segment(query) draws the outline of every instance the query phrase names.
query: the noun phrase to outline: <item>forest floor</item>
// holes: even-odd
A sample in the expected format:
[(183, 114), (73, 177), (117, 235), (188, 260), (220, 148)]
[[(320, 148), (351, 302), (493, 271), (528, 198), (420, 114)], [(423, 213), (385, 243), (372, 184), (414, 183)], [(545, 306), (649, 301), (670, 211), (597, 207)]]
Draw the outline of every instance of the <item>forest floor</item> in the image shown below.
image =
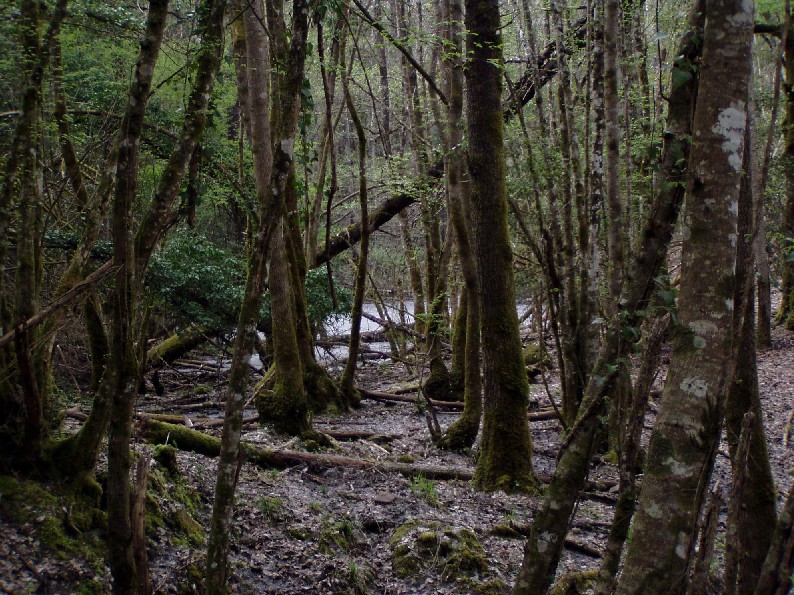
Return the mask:
[[(526, 532), (541, 501), (540, 497), (476, 492), (468, 481), (412, 477), (371, 469), (303, 465), (284, 469), (265, 469), (246, 463), (241, 467), (234, 514), (230, 590), (235, 593), (349, 593), (422, 594), (508, 593), (521, 562)], [(97, 550), (75, 546), (103, 538), (100, 529), (85, 534), (69, 530), (70, 509), (59, 485), (44, 485), (41, 494), (24, 482), (1, 477), (0, 492), (0, 591), (11, 593), (99, 593), (109, 591), (109, 572)], [(155, 463), (151, 471), (147, 521), (150, 567), (155, 593), (197, 593), (201, 575), (215, 479), (216, 459), (180, 450), (177, 455), (179, 475), (172, 475)], [(414, 404), (364, 400), (360, 409), (344, 415), (316, 415), (313, 421), (315, 429), (370, 431), (378, 435), (367, 439), (338, 441), (332, 454), (376, 461), (399, 462), (417, 467), (474, 470), (476, 452), (460, 454), (438, 450), (433, 444), (424, 416)], [(791, 485), (794, 456), (790, 443), (792, 408), (794, 404), (794, 334), (775, 328), (771, 348), (759, 352), (759, 376), (771, 462), (781, 500)], [(599, 458), (591, 468), (590, 479), (597, 481), (578, 506), (558, 574), (597, 568), (610, 523), (615, 495), (616, 468)], [(222, 409), (224, 375), (192, 365), (178, 366), (162, 378), (167, 390), (165, 396), (145, 395), (138, 404), (139, 413), (177, 413), (198, 423), (203, 416), (217, 417)], [(367, 361), (357, 377), (361, 386), (374, 391), (392, 392), (416, 382), (399, 363)], [(535, 469), (541, 478), (551, 476), (562, 430), (556, 420), (531, 422)], [(251, 424), (243, 438), (259, 446), (300, 450), (307, 446)], [(723, 444), (714, 476), (729, 486), (729, 464)], [(663, 379), (656, 379), (645, 430), (652, 427)], [(544, 384), (532, 384), (532, 399), (545, 409), (549, 404)], [(438, 412), (442, 429), (457, 419), (457, 412)], [(551, 394), (560, 391), (552, 370), (548, 377)], [(718, 537), (716, 571), (725, 540)], [(149, 451), (152, 447), (136, 442), (136, 450)], [(21, 506), (28, 514), (11, 514)]]

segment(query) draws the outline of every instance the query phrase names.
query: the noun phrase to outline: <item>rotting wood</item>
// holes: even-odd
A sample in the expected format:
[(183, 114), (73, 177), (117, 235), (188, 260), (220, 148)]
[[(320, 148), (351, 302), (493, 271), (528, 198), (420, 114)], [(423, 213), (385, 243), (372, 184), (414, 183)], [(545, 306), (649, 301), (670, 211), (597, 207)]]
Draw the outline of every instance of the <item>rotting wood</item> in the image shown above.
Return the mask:
[[(473, 474), (472, 470), (459, 468), (416, 465), (386, 461), (373, 461), (323, 453), (312, 453), (285, 449), (263, 448), (244, 442), (241, 447), (250, 461), (264, 468), (283, 468), (300, 465), (307, 465), (314, 468), (342, 467), (358, 469), (371, 469), (389, 473), (397, 473), (407, 477), (415, 477), (421, 475), (427, 479), (444, 480), (472, 480)], [(146, 416), (141, 416), (138, 429), (141, 436), (151, 444), (162, 444), (171, 443), (177, 448), (211, 457), (217, 457), (220, 449), (220, 440), (195, 429), (159, 421)], [(615, 498), (594, 491), (606, 492), (615, 486), (617, 482), (603, 481), (589, 481), (585, 487), (591, 492), (584, 492), (581, 497), (614, 505)], [(549, 478), (539, 477), (540, 482), (547, 483)]]
[[(588, 556), (600, 559), (603, 554), (599, 549), (569, 537), (565, 537), (564, 544), (566, 549), (587, 555)], [(528, 537), (531, 532), (531, 525), (524, 525), (511, 521), (504, 525), (512, 531), (516, 537)]]
[[(283, 468), (301, 465), (306, 465), (315, 468), (342, 467), (358, 469), (370, 469), (390, 473), (397, 473), (407, 477), (415, 477), (420, 475), (428, 479), (441, 480), (471, 480), (473, 475), (470, 470), (447, 467), (423, 466), (384, 461), (373, 461), (334, 455), (257, 447), (247, 443), (241, 443), (241, 447), (250, 461), (264, 468)], [(143, 419), (139, 426), (140, 433), (149, 443), (156, 444), (172, 443), (175, 447), (216, 458), (220, 452), (220, 439), (186, 427), (162, 422), (152, 419)]]

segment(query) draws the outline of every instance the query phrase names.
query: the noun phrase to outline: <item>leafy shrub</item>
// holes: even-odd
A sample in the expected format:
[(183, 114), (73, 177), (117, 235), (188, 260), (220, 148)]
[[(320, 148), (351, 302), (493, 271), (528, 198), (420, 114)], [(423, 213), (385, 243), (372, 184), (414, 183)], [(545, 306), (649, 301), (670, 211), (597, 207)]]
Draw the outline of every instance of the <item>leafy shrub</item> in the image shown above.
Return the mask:
[[(243, 260), (229, 251), (217, 246), (195, 231), (181, 228), (169, 240), (165, 248), (152, 259), (147, 280), (147, 284), (163, 305), (181, 323), (192, 323), (221, 328), (235, 328), (245, 283)], [(305, 284), (306, 289), (308, 317), (313, 329), (319, 329), (329, 317), (341, 315), (349, 310), (352, 300), (350, 292), (336, 286), (338, 304), (334, 309), (326, 271), (317, 269), (308, 273)], [(260, 312), (259, 329), (269, 330), (271, 323), (270, 294), (265, 294)]]

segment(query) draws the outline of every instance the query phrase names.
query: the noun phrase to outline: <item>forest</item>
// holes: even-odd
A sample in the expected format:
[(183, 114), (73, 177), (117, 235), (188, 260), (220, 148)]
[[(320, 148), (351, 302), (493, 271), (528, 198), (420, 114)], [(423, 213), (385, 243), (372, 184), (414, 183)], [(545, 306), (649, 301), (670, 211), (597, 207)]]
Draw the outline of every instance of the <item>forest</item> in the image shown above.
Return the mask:
[(153, 0), (4, 0), (0, 6), (0, 589), (8, 593), (96, 593), (673, 594), (784, 595), (794, 579), (794, 34), (789, 0)]

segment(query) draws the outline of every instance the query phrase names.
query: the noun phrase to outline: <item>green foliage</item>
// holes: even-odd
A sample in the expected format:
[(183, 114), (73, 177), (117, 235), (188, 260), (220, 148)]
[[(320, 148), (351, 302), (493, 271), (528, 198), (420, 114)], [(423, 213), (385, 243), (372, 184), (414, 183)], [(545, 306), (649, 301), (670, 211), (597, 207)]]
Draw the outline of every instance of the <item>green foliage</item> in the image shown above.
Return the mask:
[(342, 518), (336, 520), (329, 516), (323, 516), (318, 539), (318, 546), (321, 552), (332, 554), (335, 550), (350, 551), (357, 542), (360, 536), (360, 530), (355, 522), (349, 515), (345, 514)]
[(278, 497), (266, 496), (262, 496), (257, 502), (257, 506), (259, 509), (268, 520), (273, 523), (285, 520), (286, 514), (282, 501)]
[(419, 495), (434, 507), (440, 507), (439, 495), (434, 481), (426, 478), (421, 474), (414, 477), (410, 485), (410, 488), (412, 492)]
[[(170, 239), (163, 250), (152, 259), (147, 282), (156, 298), (180, 324), (194, 323), (215, 328), (233, 328), (236, 323), (243, 292), (245, 277), (242, 260), (228, 250), (219, 247), (197, 232), (187, 229), (180, 229)], [(348, 311), (352, 302), (351, 293), (343, 288), (336, 288), (337, 304), (334, 308), (327, 276), (324, 270), (309, 271), (305, 283), (307, 302), (307, 313), (311, 325), (317, 330), (329, 317), (341, 315)], [(260, 312), (260, 328), (269, 329), (271, 317), (270, 300), (266, 293)]]
[(214, 245), (192, 230), (183, 229), (176, 232), (162, 251), (152, 259), (147, 280), (153, 292), (180, 323), (193, 323), (214, 327), (234, 327), (242, 298), (244, 275), (241, 261), (229, 252)]

